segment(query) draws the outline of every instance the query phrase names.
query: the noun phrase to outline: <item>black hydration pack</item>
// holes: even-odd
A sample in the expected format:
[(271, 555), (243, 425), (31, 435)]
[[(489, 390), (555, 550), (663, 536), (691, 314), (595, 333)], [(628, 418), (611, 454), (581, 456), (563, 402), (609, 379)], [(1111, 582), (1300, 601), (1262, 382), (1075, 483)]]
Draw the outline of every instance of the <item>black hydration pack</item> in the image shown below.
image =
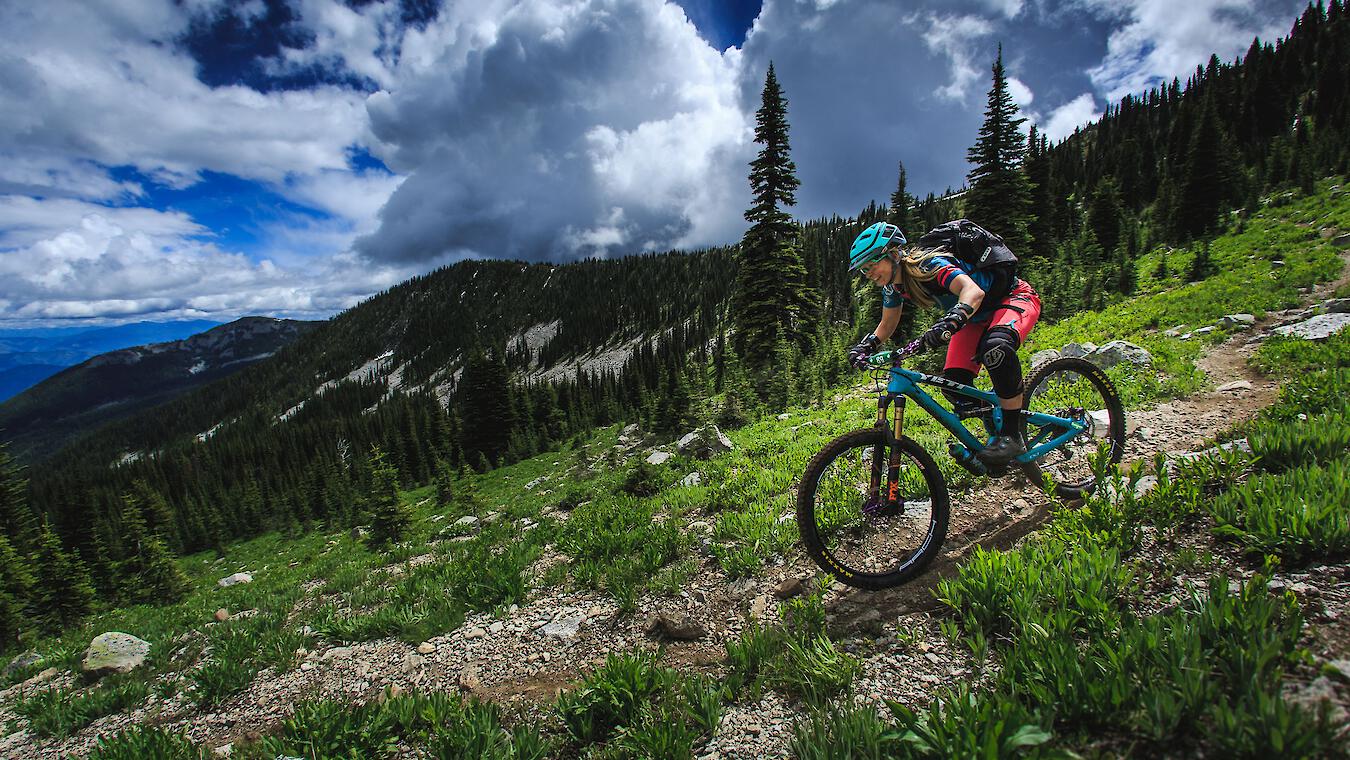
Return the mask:
[(971, 266), (974, 271), (1003, 265), (1010, 270), (1016, 267), (1018, 259), (1006, 245), (1001, 237), (986, 230), (968, 219), (957, 219), (940, 225), (921, 236), (916, 242), (919, 248), (943, 250)]

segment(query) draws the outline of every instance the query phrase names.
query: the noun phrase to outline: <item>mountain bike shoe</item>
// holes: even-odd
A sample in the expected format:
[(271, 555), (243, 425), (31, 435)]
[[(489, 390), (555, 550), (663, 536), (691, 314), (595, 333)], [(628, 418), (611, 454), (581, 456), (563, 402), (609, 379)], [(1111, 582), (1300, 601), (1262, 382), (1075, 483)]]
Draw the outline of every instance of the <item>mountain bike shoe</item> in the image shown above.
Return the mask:
[(996, 437), (991, 443), (982, 450), (976, 453), (976, 458), (991, 468), (1006, 465), (1016, 457), (1026, 452), (1026, 447), (1020, 435), (1002, 435)]

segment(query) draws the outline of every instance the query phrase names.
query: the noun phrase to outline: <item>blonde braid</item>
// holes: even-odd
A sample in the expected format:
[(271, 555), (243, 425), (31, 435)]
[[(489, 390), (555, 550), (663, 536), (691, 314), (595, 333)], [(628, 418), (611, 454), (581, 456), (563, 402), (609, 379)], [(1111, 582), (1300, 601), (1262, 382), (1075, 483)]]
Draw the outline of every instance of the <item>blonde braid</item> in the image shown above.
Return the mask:
[(932, 258), (946, 254), (944, 250), (914, 248), (900, 257), (898, 266), (899, 282), (903, 292), (920, 307), (931, 307), (937, 302), (922, 285), (936, 278), (939, 274), (936, 268), (929, 269), (926, 265)]

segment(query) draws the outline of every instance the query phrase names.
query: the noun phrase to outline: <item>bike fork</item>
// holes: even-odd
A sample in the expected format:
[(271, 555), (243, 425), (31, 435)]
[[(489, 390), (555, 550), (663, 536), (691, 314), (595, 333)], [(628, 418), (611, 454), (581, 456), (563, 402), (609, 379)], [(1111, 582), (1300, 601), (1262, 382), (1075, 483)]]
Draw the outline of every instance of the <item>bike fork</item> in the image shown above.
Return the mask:
[(895, 509), (900, 507), (898, 493), (901, 453), (898, 443), (903, 434), (903, 421), (907, 399), (903, 396), (896, 399), (893, 423), (893, 442), (889, 454), (886, 504), (888, 508)]
[[(902, 396), (891, 398), (883, 396), (879, 404), (876, 427), (886, 429), (886, 406), (893, 400), (895, 407), (894, 419), (891, 423), (891, 439), (893, 443), (887, 456), (883, 456), (884, 445), (878, 446), (873, 453), (871, 480), (869, 489), (872, 503), (883, 504), (891, 510), (900, 507), (898, 493), (901, 458), (898, 442), (903, 434), (903, 424), (906, 398)], [(884, 496), (882, 490), (883, 460), (886, 469), (885, 473), (886, 479)]]

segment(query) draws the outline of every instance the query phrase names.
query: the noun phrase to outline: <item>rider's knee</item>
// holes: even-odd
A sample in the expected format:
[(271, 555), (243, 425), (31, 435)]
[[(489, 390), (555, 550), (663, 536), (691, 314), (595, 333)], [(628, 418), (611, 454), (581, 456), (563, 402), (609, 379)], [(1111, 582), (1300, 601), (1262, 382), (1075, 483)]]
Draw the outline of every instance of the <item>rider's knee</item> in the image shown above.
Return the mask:
[(997, 325), (989, 329), (981, 339), (978, 347), (979, 357), (984, 367), (988, 370), (995, 392), (1002, 398), (1014, 398), (1020, 393), (1022, 376), (1020, 363), (1015, 352), (1020, 346), (1020, 335), (1012, 328), (1002, 325)]

